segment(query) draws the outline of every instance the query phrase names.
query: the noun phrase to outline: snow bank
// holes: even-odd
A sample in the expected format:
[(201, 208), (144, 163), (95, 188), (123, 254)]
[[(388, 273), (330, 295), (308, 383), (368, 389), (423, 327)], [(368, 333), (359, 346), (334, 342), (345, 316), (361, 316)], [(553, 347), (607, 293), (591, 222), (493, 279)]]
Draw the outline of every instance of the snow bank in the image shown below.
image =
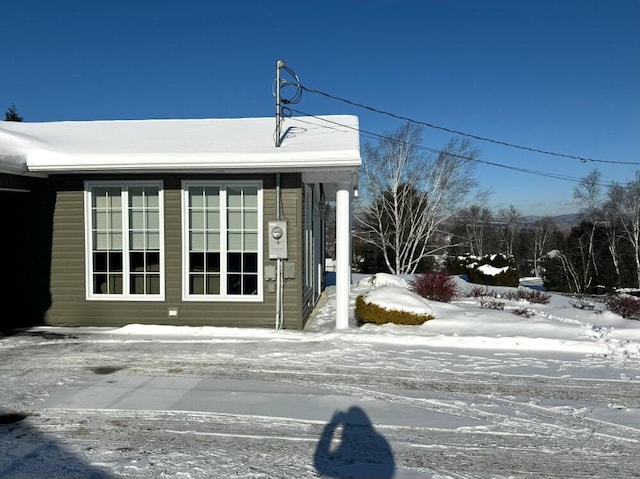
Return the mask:
[(376, 289), (364, 296), (364, 301), (390, 310), (394, 310), (408, 312), (421, 315), (433, 315), (433, 309), (427, 300), (403, 287), (391, 286), (387, 286), (382, 288)]

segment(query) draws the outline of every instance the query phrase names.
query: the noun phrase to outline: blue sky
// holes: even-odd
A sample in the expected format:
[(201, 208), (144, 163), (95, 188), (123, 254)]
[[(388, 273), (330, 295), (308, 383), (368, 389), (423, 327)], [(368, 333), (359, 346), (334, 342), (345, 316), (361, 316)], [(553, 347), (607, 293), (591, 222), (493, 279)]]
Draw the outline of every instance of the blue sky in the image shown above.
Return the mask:
[[(640, 162), (640, 0), (463, 0), (367, 1), (337, 0), (282, 2), (232, 0), (224, 1), (69, 0), (49, 1), (23, 0), (3, 3), (0, 25), (3, 34), (0, 109), (14, 103), (26, 121), (273, 116), (274, 108), (272, 89), (276, 59), (283, 58), (307, 86), (425, 122), (511, 143), (606, 161)], [(526, 214), (561, 214), (577, 210), (572, 203), (573, 183), (480, 164), (475, 174), (480, 185), (491, 190), (490, 205), (497, 209), (512, 204)], [(640, 165), (597, 163), (547, 156), (477, 141), (481, 160), (579, 178), (598, 167), (606, 182), (630, 180)], [(296, 108), (310, 114), (358, 114), (364, 130), (382, 133), (398, 129), (400, 121), (307, 93)], [(424, 146), (440, 149), (453, 135), (429, 128), (424, 130)]]

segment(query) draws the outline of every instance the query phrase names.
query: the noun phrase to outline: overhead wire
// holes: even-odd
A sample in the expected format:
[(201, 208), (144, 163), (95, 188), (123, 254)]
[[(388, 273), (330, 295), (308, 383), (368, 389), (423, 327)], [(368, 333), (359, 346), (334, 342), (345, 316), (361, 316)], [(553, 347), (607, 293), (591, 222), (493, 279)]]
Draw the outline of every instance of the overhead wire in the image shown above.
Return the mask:
[[(544, 177), (577, 183), (581, 183), (582, 179), (577, 177), (518, 167), (491, 161), (482, 160), (472, 157), (457, 154), (443, 150), (406, 142), (398, 139), (337, 122), (324, 117), (315, 115), (291, 108), (288, 108), (291, 112), (314, 118), (327, 123), (344, 128), (356, 131), (366, 137), (378, 140), (387, 141), (398, 144), (402, 144), (417, 149), (437, 154), (445, 154), (468, 161), (524, 173)], [(299, 117), (295, 117), (296, 121), (304, 123), (317, 125), (318, 124), (304, 120)], [(604, 187), (609, 186), (604, 184), (598, 184)]]
[(631, 165), (640, 165), (640, 162), (618, 161), (597, 159), (575, 155), (560, 153), (533, 147), (525, 146), (486, 137), (430, 123), (387, 111), (358, 102), (302, 85), (296, 77), (297, 85), (300, 89), (313, 94), (316, 94), (376, 113), (427, 127), (470, 138), (477, 140), (536, 153), (558, 157), (578, 160), (582, 162), (593, 162), (610, 164)]

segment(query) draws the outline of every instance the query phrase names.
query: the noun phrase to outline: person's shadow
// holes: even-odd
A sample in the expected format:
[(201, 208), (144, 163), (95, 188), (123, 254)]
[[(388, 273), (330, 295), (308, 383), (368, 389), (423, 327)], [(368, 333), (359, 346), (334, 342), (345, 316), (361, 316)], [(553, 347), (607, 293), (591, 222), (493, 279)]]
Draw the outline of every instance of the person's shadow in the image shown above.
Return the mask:
[(395, 471), (395, 464), (391, 448), (387, 440), (375, 430), (368, 416), (361, 408), (354, 406), (346, 412), (336, 411), (330, 421), (324, 429), (314, 455), (314, 465), (318, 473), (327, 478), (342, 479), (352, 478), (359, 479), (392, 479)]

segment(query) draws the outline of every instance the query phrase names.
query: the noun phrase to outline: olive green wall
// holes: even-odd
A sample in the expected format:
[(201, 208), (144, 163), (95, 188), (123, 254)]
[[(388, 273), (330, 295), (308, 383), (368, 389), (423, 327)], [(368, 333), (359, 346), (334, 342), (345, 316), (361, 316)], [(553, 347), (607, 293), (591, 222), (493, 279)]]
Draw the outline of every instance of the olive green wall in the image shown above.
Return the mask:
[[(275, 175), (212, 175), (208, 174), (186, 175), (103, 175), (59, 176), (51, 178), (56, 194), (52, 241), (51, 270), (51, 293), (52, 303), (46, 318), (48, 324), (71, 326), (118, 326), (132, 323), (203, 326), (275, 327), (275, 293), (270, 293), (263, 280), (263, 302), (182, 302), (182, 283), (181, 180), (261, 180), (263, 184), (263, 266), (276, 263), (268, 259), (267, 224), (276, 217)], [(165, 301), (103, 301), (87, 300), (85, 296), (85, 243), (83, 189), (85, 180), (96, 181), (123, 180), (162, 180), (164, 188)], [(295, 264), (296, 278), (286, 280), (284, 295), (284, 328), (303, 329), (306, 313), (302, 308), (301, 241), (301, 174), (281, 174), (283, 220), (288, 220), (289, 234), (289, 261)], [(168, 318), (168, 308), (179, 308), (179, 319)]]

